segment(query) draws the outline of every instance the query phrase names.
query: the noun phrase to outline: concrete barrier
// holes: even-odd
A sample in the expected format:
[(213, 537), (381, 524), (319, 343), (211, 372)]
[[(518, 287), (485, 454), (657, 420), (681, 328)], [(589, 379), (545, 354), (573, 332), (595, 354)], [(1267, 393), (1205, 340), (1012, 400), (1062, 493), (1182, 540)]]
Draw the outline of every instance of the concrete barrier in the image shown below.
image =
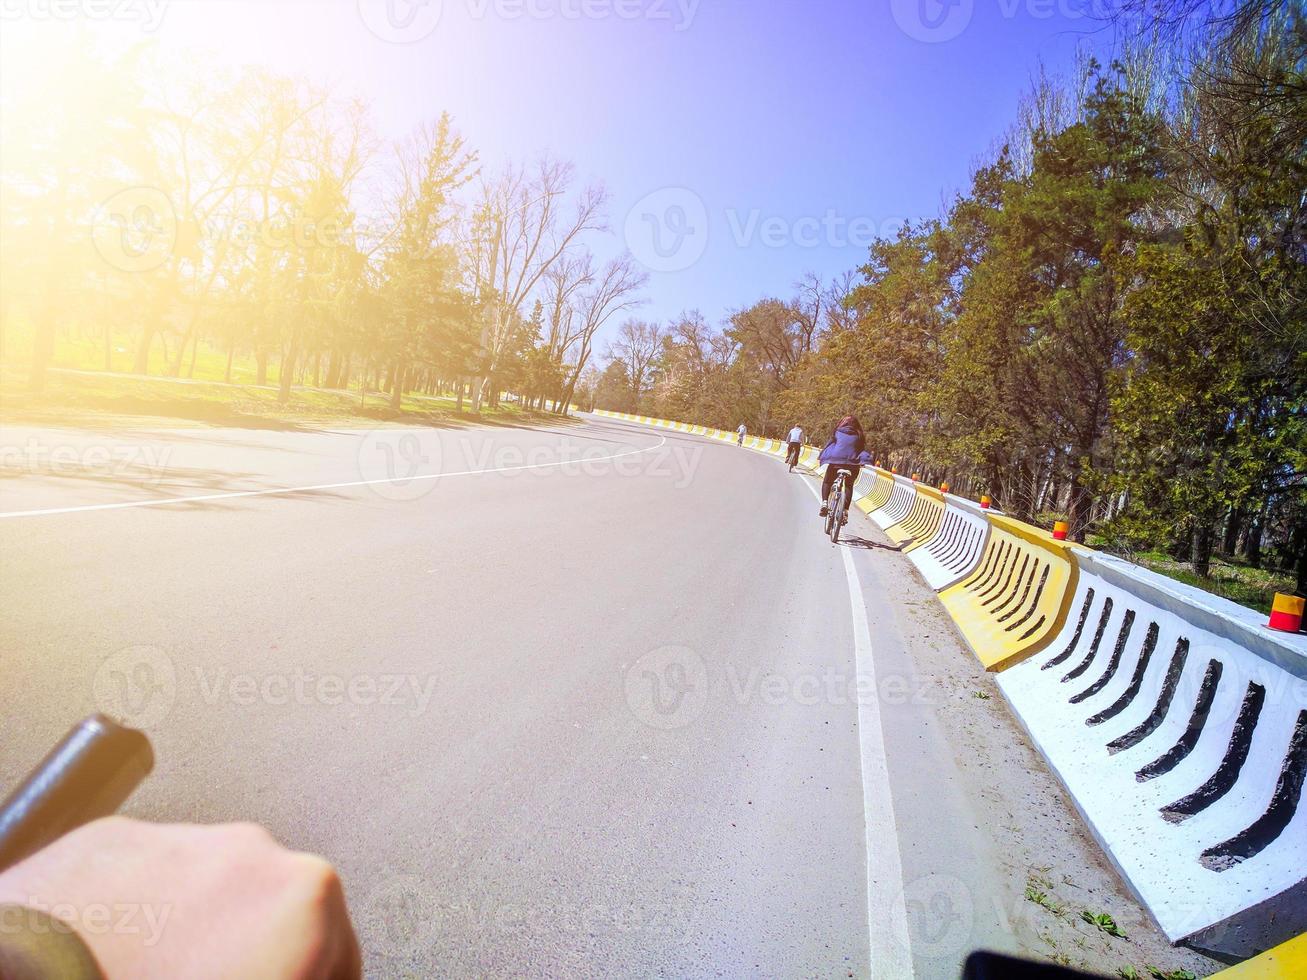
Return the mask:
[(988, 519), (992, 527), (978, 568), (966, 579), (942, 591), (939, 596), (975, 654), (989, 671), (1002, 670), (1046, 647), (1062, 628), (1078, 572), (1070, 554), (1070, 545), (1054, 540), (1049, 534), (1010, 518), (993, 514)]
[(1223, 980), (1284, 980), (1307, 977), (1307, 932), (1256, 957), (1212, 975)]
[(907, 546), (904, 550), (909, 551), (929, 540), (940, 530), (945, 508), (943, 494), (935, 489), (918, 483), (915, 487), (916, 498), (907, 515), (897, 523), (885, 528), (885, 533), (893, 543)]
[(913, 481), (908, 478), (897, 475), (891, 475), (893, 483), (890, 495), (884, 505), (870, 512), (869, 516), (884, 530), (897, 523), (909, 513), (917, 498)]
[(1299, 806), (1307, 763), (1307, 637), (1272, 632), (1258, 613), (1107, 555), (1075, 548), (1074, 559), (1079, 568), (1071, 616), (1044, 653), (999, 674), (998, 683), (1036, 745), (1067, 788), (1094, 835), (1169, 938), (1230, 955), (1249, 956), (1307, 930), (1307, 808)]
[[(991, 672), (1033, 742), (1062, 782), (1101, 847), (1168, 937), (1227, 956), (1251, 956), (1307, 931), (1307, 806), (1300, 805), (1307, 776), (1307, 636), (1270, 630), (1261, 614), (1125, 562), (1070, 543), (960, 497), (937, 492), (868, 466), (855, 486), (856, 503), (896, 540), (912, 542), (906, 554), (933, 587), (975, 654)], [(1257, 963), (1303, 962), (1305, 944), (1300, 940), (1248, 964), (1247, 976), (1299, 975), (1295, 972), (1262, 974)], [(800, 459), (817, 470), (817, 450), (806, 447)]]
[(986, 511), (976, 503), (950, 494), (944, 494), (945, 507), (939, 531), (933, 538), (908, 552), (909, 557), (931, 587), (938, 591), (946, 589), (971, 575), (980, 563), (989, 537), (990, 527)]
[(885, 506), (893, 492), (896, 486), (893, 476), (886, 471), (874, 467), (870, 469), (871, 489), (867, 496), (857, 503), (860, 508), (869, 513)]

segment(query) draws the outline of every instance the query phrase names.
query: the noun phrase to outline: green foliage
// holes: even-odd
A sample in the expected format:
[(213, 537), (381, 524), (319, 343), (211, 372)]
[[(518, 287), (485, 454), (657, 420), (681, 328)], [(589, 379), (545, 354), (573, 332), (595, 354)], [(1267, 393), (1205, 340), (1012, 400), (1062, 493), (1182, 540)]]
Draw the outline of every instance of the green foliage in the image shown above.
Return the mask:
[[(733, 428), (742, 418), (775, 434), (797, 421), (820, 443), (837, 417), (857, 413), (876, 459), (935, 484), (946, 477), (958, 493), (989, 494), (1004, 511), (1045, 526), (1066, 519), (1076, 541), (1090, 537), (1116, 552), (1166, 551), (1168, 571), (1212, 588), (1213, 555), (1240, 552), (1252, 567), (1271, 561), (1284, 570), (1276, 580), (1307, 591), (1307, 197), (1307, 84), (1299, 41), (1307, 22), (1301, 9), (1286, 4), (1264, 18), (1209, 19), (1191, 34), (1201, 40), (1192, 60), (1174, 59), (1154, 79), (1092, 64), (1073, 92), (1038, 93), (1068, 111), (1038, 113), (984, 166), (938, 220), (922, 221), (872, 245), (857, 282), (805, 352), (795, 345), (796, 306), (769, 299), (733, 316), (713, 364), (704, 368), (703, 345), (670, 344), (664, 404), (673, 416)], [(1233, 587), (1218, 590), (1261, 606), (1264, 596)]]
[(1104, 913), (1094, 913), (1088, 910), (1082, 910), (1081, 917), (1084, 921), (1094, 926), (1106, 934), (1123, 939), (1127, 938), (1125, 934), (1119, 927), (1111, 915)]

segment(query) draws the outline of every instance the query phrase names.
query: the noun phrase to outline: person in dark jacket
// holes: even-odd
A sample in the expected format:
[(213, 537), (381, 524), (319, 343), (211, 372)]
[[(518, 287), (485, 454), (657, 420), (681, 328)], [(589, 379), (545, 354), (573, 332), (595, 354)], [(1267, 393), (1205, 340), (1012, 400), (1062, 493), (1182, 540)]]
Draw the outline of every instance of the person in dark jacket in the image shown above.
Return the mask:
[(826, 465), (822, 481), (820, 517), (827, 514), (827, 504), (838, 470), (847, 469), (851, 471), (853, 480), (857, 480), (866, 450), (866, 442), (863, 430), (855, 416), (849, 415), (841, 419), (819, 457), (819, 463)]

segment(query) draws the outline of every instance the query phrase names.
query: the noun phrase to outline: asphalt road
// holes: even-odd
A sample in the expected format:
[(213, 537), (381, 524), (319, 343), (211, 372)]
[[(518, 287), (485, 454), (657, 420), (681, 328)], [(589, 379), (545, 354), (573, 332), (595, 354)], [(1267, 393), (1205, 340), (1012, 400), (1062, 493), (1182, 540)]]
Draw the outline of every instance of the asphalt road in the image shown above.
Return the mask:
[(6, 708), (0, 783), (14, 783), (76, 718), (98, 708), (147, 728), (159, 763), (127, 811), (152, 820), (259, 820), (289, 845), (325, 854), (341, 869), (371, 975), (951, 976), (969, 947), (1014, 945), (1001, 913), (1009, 885), (988, 824), (939, 724), (927, 667), (914, 661), (888, 608), (910, 567), (859, 515), (850, 527), (854, 544), (835, 548), (820, 533), (813, 483), (766, 456), (687, 435), (592, 418), (552, 427), (311, 431), (211, 429), (65, 430), (6, 427), (0, 447), (0, 639)]

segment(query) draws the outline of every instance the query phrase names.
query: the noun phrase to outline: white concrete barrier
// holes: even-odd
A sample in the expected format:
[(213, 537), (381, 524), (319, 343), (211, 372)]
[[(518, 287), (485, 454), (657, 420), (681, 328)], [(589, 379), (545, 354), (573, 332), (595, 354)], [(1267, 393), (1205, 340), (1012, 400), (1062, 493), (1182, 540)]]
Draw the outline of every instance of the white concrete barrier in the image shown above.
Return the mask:
[(907, 515), (917, 500), (914, 483), (911, 479), (898, 475), (893, 475), (895, 485), (888, 500), (883, 507), (871, 511), (869, 515), (883, 530), (897, 523)]
[(950, 494), (944, 494), (946, 504), (943, 521), (937, 534), (923, 545), (909, 551), (908, 556), (918, 568), (929, 585), (938, 592), (968, 577), (976, 569), (984, 552), (991, 528), (984, 511), (978, 503)]
[(1307, 807), (1300, 806), (1307, 761), (1307, 637), (1270, 631), (1261, 614), (1117, 559), (1077, 548), (1074, 555), (1081, 572), (1063, 632), (1041, 653), (997, 675), (998, 683), (1041, 753), (1066, 786), (1090, 828), (1169, 939), (1236, 956), (1251, 955), (1307, 930)]

